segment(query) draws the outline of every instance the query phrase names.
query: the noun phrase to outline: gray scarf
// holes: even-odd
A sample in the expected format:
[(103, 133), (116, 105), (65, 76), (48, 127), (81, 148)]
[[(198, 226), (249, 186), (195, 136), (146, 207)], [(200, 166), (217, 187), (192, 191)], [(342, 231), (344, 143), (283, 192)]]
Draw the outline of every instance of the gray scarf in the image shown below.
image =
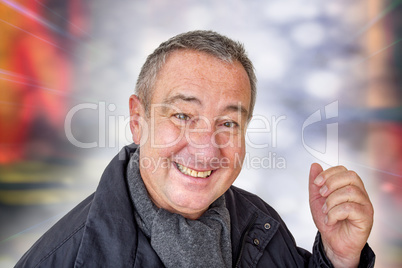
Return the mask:
[(139, 150), (138, 148), (131, 158), (128, 166), (127, 173), (128, 184), (131, 197), (136, 210), (135, 215), (135, 219), (140, 228), (150, 240), (151, 245), (166, 267), (170, 267), (174, 268), (181, 267), (232, 267), (232, 257), (230, 233), (230, 216), (225, 204), (225, 199), (223, 195), (213, 202), (210, 207), (201, 217), (196, 220), (187, 219), (180, 215), (156, 207), (150, 199), (147, 191), (141, 177), (139, 167)]

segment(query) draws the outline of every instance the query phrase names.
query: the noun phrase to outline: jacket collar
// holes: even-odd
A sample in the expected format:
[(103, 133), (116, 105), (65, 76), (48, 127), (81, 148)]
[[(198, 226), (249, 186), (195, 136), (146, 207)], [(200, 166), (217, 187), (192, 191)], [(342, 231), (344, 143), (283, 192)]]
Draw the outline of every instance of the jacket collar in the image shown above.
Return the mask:
[(137, 235), (137, 230), (132, 203), (129, 197), (128, 188), (126, 182), (126, 170), (131, 154), (138, 148), (135, 146), (125, 146), (120, 152), (111, 162), (104, 171), (97, 189), (95, 193), (87, 219), (81, 245), (78, 252), (75, 267), (79, 266), (90, 267), (133, 267), (134, 256), (136, 247)]

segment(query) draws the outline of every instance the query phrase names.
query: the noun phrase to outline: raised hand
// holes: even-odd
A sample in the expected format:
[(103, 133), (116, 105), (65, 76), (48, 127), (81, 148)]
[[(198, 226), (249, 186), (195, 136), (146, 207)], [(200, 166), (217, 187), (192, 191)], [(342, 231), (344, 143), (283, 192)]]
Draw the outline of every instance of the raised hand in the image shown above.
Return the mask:
[(360, 254), (369, 236), (373, 222), (373, 207), (360, 177), (353, 171), (348, 170), (342, 166), (332, 167), (324, 171), (319, 164), (315, 163), (311, 165), (309, 180), (309, 195), (310, 207), (314, 222), (320, 232), (325, 252), (327, 256), (335, 267), (357, 267), (360, 259)]

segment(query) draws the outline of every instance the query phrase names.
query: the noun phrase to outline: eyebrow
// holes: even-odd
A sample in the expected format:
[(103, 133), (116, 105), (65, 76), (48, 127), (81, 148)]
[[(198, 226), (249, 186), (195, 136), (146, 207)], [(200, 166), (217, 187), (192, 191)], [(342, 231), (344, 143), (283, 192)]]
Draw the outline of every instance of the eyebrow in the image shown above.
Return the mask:
[[(202, 106), (202, 104), (201, 100), (194, 96), (190, 96), (179, 93), (173, 96), (166, 98), (162, 103), (171, 105), (177, 102), (178, 101), (192, 102), (197, 103), (197, 104)], [(232, 104), (225, 107), (224, 110), (226, 112), (240, 112), (243, 116), (247, 117), (248, 115), (248, 111), (244, 106), (239, 103), (240, 104), (236, 105)]]
[(241, 114), (243, 114), (246, 118), (248, 115), (248, 111), (244, 106), (239, 103), (238, 105), (229, 105), (226, 107), (225, 107), (224, 111), (228, 111), (241, 112)]

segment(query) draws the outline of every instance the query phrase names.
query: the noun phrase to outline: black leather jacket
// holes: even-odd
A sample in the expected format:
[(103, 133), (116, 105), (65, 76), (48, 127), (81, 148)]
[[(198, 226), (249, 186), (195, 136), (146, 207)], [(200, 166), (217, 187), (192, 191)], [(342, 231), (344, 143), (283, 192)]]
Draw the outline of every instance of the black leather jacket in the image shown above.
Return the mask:
[[(133, 206), (128, 191), (126, 176), (126, 170), (130, 156), (136, 149), (133, 145), (124, 148), (111, 162), (104, 172), (96, 192), (82, 202), (65, 216), (37, 241), (21, 259), (15, 267), (139, 267), (163, 267), (162, 263), (145, 236), (138, 227), (134, 218)], [(319, 232), (315, 241), (312, 254), (305, 250), (297, 247), (291, 234), (277, 212), (258, 197), (233, 186), (225, 194), (226, 202), (231, 218), (231, 234), (233, 263), (233, 267), (332, 267), (323, 252)], [(362, 252), (360, 267), (373, 267), (375, 256), (367, 244)], [(201, 263), (193, 267), (204, 267)]]

